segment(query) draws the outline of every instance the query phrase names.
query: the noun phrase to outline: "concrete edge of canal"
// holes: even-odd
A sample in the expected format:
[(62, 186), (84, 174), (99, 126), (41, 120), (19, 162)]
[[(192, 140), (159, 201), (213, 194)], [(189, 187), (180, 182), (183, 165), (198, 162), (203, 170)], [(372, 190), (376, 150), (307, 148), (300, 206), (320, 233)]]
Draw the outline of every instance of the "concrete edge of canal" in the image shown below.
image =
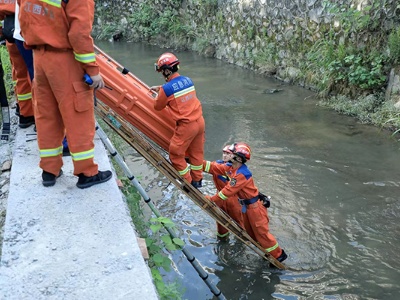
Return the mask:
[[(38, 166), (39, 160), (37, 144), (32, 125), (29, 129), (17, 129), (12, 150), (12, 165), (9, 178), (7, 206), (0, 270), (0, 299), (148, 299), (159, 299), (149, 269), (142, 255), (126, 204), (118, 187), (115, 175), (110, 181), (83, 190), (76, 187), (77, 178), (72, 175), (73, 169), (71, 157), (64, 157), (63, 175), (58, 179), (55, 186), (46, 188), (41, 183), (41, 170)], [(95, 160), (101, 170), (111, 169), (107, 152), (99, 138), (95, 137)]]

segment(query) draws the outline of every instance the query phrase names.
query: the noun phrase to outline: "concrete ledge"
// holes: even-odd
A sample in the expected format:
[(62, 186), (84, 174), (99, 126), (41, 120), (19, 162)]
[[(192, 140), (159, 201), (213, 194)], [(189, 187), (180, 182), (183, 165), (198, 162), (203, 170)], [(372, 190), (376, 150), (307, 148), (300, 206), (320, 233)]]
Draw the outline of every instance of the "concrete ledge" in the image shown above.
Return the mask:
[[(54, 187), (44, 188), (41, 183), (41, 170), (38, 166), (39, 159), (36, 141), (25, 141), (33, 136), (25, 136), (33, 131), (32, 127), (27, 129), (18, 129), (14, 147), (1, 263), (0, 268), (0, 299), (114, 299), (158, 299), (151, 277), (149, 269), (143, 259), (131, 221), (124, 201), (116, 183), (115, 177), (108, 182), (82, 190), (76, 187), (77, 178), (72, 175), (72, 163), (70, 157), (64, 158), (63, 174)], [(110, 169), (110, 163), (102, 142), (96, 138), (95, 158), (100, 170)]]

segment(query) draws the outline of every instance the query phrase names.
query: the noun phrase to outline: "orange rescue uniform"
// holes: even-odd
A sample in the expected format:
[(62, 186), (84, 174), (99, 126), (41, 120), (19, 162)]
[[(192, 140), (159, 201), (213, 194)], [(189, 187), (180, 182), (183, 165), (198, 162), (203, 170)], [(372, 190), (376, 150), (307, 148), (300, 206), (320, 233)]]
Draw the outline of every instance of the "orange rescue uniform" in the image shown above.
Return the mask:
[(19, 18), (22, 36), (24, 37), (26, 46), (33, 50), (35, 76), (33, 87), (33, 100), (40, 155), (40, 167), (44, 170), (55, 175), (59, 174), (62, 164), (62, 142), (66, 130), (69, 147), (74, 165), (74, 176), (82, 173), (86, 176), (95, 176), (98, 172), (98, 166), (94, 162), (94, 141), (95, 127), (93, 91), (84, 83), (83, 78), (85, 73), (91, 76), (99, 74), (99, 68), (96, 62), (93, 40), (91, 37), (92, 25), (94, 18), (94, 0), (65, 1), (57, 0), (53, 1), (25, 0), (18, 0), (20, 11)]
[(259, 192), (253, 181), (252, 174), (245, 164), (243, 164), (238, 168), (234, 169), (230, 164), (219, 164), (215, 162), (203, 161), (203, 167), (204, 171), (214, 175), (223, 175), (229, 177), (229, 183), (222, 188), (217, 194), (211, 197), (211, 200), (215, 202), (220, 201), (226, 201), (231, 197), (236, 195), (240, 200), (242, 204), (242, 212), (245, 229), (249, 235), (263, 247), (269, 253), (276, 258), (280, 257), (283, 252), (274, 236), (269, 231), (269, 220), (266, 207), (264, 207), (259, 199)]
[[(176, 123), (174, 134), (170, 142), (169, 149), (169, 155), (172, 164), (182, 177), (189, 181), (200, 181), (202, 178), (202, 166), (204, 154), (205, 130), (205, 124), (202, 112), (201, 104), (196, 95), (194, 84), (190, 78), (182, 76), (178, 73), (174, 73), (169, 77), (168, 82), (160, 87), (159, 93), (155, 102), (154, 108), (159, 111), (168, 107), (173, 119)], [(185, 152), (191, 164), (187, 165), (185, 158)]]
[[(32, 103), (32, 99), (31, 82), (29, 77), (29, 73), (23, 58), (18, 49), (15, 43), (6, 42), (7, 50), (8, 50), (12, 67), (12, 79), (16, 81), (15, 89), (18, 103), (20, 110), (20, 115), (25, 117), (29, 117), (34, 115)], [(15, 0), (0, 0), (0, 21), (4, 20), (7, 15), (15, 15)]]
[[(215, 201), (216, 205), (224, 211), (244, 229), (243, 217), (241, 213), (241, 205), (239, 204), (237, 195), (233, 195), (235, 196), (230, 197), (226, 200), (219, 200)], [(229, 185), (229, 180), (228, 176), (220, 174), (213, 174), (213, 180), (216, 188), (218, 192), (222, 190), (228, 183)], [(229, 230), (217, 222), (217, 235), (220, 237), (224, 237), (229, 234)], [(223, 164), (225, 163), (221, 160), (219, 160), (214, 163)]]

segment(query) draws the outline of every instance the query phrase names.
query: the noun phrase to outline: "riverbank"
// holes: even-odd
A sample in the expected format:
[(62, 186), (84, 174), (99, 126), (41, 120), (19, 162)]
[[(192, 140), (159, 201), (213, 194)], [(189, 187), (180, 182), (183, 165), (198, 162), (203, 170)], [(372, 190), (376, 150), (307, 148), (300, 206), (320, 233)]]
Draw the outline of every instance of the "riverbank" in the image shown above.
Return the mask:
[[(117, 185), (116, 177), (105, 183), (83, 190), (76, 188), (76, 177), (72, 175), (72, 162), (70, 157), (64, 157), (63, 173), (54, 187), (46, 188), (41, 185), (41, 171), (38, 165), (37, 144), (32, 127), (25, 129), (17, 128), (17, 119), (12, 111), (12, 133), (9, 142), (1, 142), (0, 148), (2, 172), (1, 177), (1, 216), (6, 215), (4, 228), (0, 274), (0, 294), (9, 299), (42, 299), (50, 297), (66, 299), (158, 299), (149, 270), (143, 258), (125, 202)], [(101, 170), (111, 169), (110, 162), (101, 140), (95, 138), (95, 159)]]
[[(257, 73), (276, 78), (284, 82), (302, 86), (318, 93), (324, 98), (320, 104), (343, 114), (357, 118), (360, 122), (395, 131), (400, 131), (400, 36), (399, 21), (396, 17), (397, 5), (396, 1), (390, 0), (381, 5), (377, 2), (363, 3), (356, 6), (345, 1), (340, 1), (327, 4), (323, 1), (305, 1), (293, 2), (271, 1), (267, 4), (263, 1), (198, 1), (191, 0), (180, 3), (144, 0), (127, 3), (121, 0), (98, 0), (96, 7), (96, 18), (94, 23), (93, 34), (96, 39), (105, 40), (143, 42), (174, 50), (191, 50), (206, 57), (210, 57), (252, 70)], [(174, 15), (172, 27), (170, 24), (170, 15)]]

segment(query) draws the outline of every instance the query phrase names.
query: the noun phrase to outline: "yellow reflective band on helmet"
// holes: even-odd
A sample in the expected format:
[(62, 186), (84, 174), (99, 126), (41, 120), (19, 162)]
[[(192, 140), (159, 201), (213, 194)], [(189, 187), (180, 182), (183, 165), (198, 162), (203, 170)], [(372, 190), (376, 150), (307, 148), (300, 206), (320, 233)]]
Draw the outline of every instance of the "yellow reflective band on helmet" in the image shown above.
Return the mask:
[(226, 200), (229, 198), (226, 196), (220, 191), (218, 194), (218, 195), (222, 200)]
[(190, 169), (188, 165), (184, 170), (178, 171), (181, 176), (184, 175), (190, 171)]
[(278, 248), (279, 246), (277, 242), (274, 246), (266, 249), (267, 252), (270, 252)]
[(227, 233), (223, 234), (217, 233), (217, 236), (222, 238), (228, 236), (229, 234), (229, 230)]
[(61, 0), (40, 0), (40, 1), (48, 4), (52, 6), (59, 7), (61, 7)]
[(206, 161), (206, 165), (204, 169), (204, 171), (208, 173), (210, 171), (211, 163), (210, 161)]
[(196, 170), (194, 171), (201, 170), (202, 170), (203, 165), (197, 165), (199, 166), (191, 165), (191, 170)]
[(78, 61), (82, 63), (88, 63), (95, 62), (96, 60), (95, 53), (81, 54), (75, 53), (74, 51), (75, 59)]
[(32, 93), (28, 93), (24, 94), (17, 94), (17, 99), (18, 101), (22, 101), (31, 100), (32, 98)]
[(54, 157), (62, 154), (63, 148), (63, 146), (61, 146), (57, 148), (47, 149), (40, 149), (39, 151), (41, 159), (42, 158), (50, 157)]
[(174, 93), (175, 98), (176, 97), (180, 97), (184, 95), (194, 91), (195, 89), (193, 85), (192, 87), (190, 87), (181, 91)]
[(93, 149), (86, 151), (75, 153), (73, 153), (71, 152), (72, 159), (75, 161), (79, 161), (87, 159), (94, 158), (94, 147)]

